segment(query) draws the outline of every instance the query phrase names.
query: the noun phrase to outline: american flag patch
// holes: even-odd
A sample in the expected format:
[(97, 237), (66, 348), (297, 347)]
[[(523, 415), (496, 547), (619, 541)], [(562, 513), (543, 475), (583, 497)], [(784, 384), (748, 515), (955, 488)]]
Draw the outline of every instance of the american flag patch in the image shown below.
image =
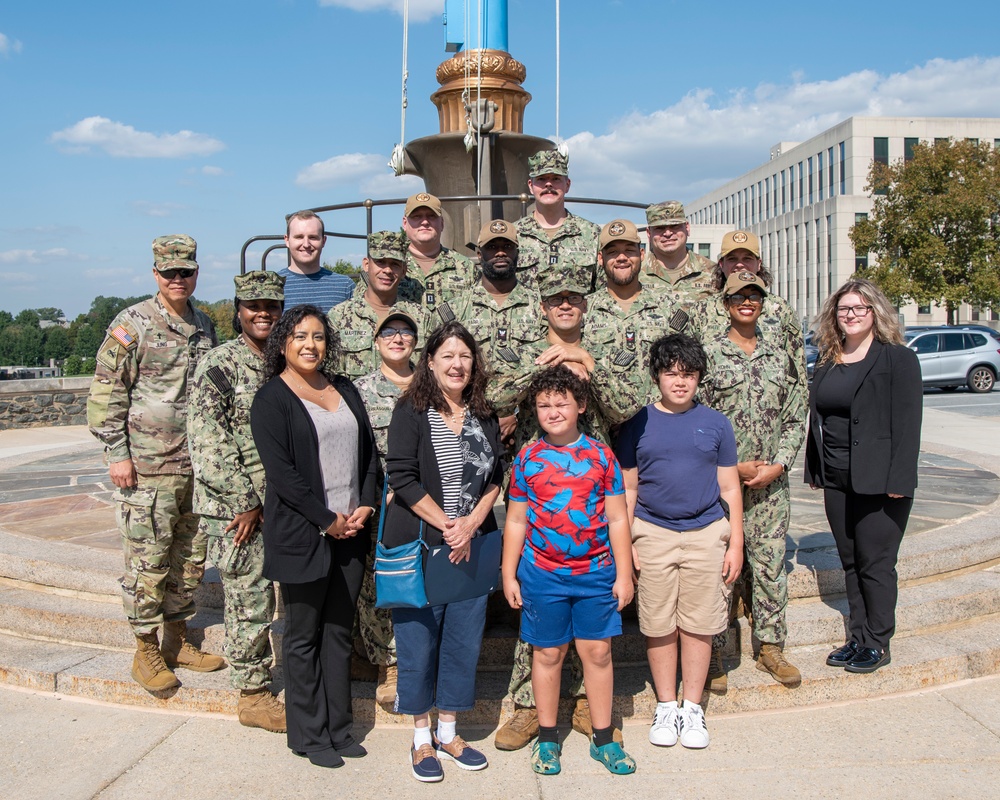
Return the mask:
[(123, 326), (119, 325), (110, 332), (110, 335), (124, 346), (128, 347), (135, 343), (135, 339), (133, 337)]

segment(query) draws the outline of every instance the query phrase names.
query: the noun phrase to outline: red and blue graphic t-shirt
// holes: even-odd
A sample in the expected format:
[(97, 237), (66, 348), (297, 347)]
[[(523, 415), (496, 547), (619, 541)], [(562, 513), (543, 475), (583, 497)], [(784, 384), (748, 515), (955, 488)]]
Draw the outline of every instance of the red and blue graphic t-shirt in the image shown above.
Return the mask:
[(621, 470), (611, 450), (583, 433), (574, 443), (564, 446), (552, 446), (543, 438), (524, 447), (515, 459), (510, 489), (510, 500), (527, 503), (527, 532), (522, 558), (542, 569), (562, 574), (585, 574), (609, 566), (612, 562), (604, 497), (625, 494)]

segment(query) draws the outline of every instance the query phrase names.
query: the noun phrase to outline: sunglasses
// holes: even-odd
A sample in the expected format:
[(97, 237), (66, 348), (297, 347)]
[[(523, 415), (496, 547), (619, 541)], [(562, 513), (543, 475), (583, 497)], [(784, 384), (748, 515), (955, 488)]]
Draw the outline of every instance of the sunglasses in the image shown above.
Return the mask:
[(196, 271), (195, 269), (185, 268), (173, 268), (175, 269), (159, 270), (159, 275), (168, 280), (172, 280), (178, 277), (184, 279), (188, 279), (194, 276)]

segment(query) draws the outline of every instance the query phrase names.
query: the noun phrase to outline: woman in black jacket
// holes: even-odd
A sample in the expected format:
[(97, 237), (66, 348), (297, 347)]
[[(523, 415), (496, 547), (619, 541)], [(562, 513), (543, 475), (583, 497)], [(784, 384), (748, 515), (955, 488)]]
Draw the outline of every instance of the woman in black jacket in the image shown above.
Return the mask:
[(266, 341), (264, 382), (251, 407), (251, 428), (266, 476), (263, 530), (265, 554), (263, 574), (280, 584), (286, 622), (283, 651), (288, 747), (318, 766), (341, 767), (344, 757), (365, 756), (365, 749), (353, 740), (350, 678), (351, 632), (370, 539), (367, 522), (374, 512), (376, 463), (372, 430), (360, 396), (348, 378), (332, 373), (338, 356), (338, 339), (320, 309), (306, 305), (286, 311)]
[(896, 561), (915, 492), (922, 412), (922, 382), (918, 358), (903, 342), (896, 312), (882, 292), (868, 280), (850, 280), (826, 301), (819, 318), (818, 339), (821, 356), (810, 391), (810, 413), (804, 479), (814, 488), (823, 487), (825, 507), (844, 570), (850, 616), (847, 643), (830, 654), (826, 664), (859, 673), (873, 672), (890, 662), (889, 642), (894, 632), (897, 591)]
[[(395, 494), (386, 512), (383, 541), (388, 548), (416, 540), (422, 534), (427, 545), (449, 544), (452, 562), (468, 560), (473, 536), (497, 529), (492, 510), (503, 478), (499, 421), (485, 397), (487, 378), (484, 359), (472, 335), (458, 322), (445, 323), (430, 335), (409, 387), (396, 405), (388, 431), (387, 469), (389, 485)], [(475, 700), (475, 677), (485, 620), (486, 596), (453, 603), (419, 609), (393, 609), (398, 671), (396, 712), (414, 715), (414, 737), (411, 752), (411, 773), (421, 782), (437, 782), (443, 777), (439, 759), (451, 760), (461, 769), (476, 770), (487, 767), (486, 757), (456, 735), (456, 712), (473, 708)], [(437, 733), (432, 738), (428, 715), (433, 706), (439, 709)]]

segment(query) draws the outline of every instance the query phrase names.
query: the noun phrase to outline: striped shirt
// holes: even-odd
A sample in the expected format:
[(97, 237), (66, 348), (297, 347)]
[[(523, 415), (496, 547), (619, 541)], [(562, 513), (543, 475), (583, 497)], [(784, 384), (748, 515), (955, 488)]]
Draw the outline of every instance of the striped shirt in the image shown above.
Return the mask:
[(317, 306), (326, 315), (333, 306), (352, 298), (354, 291), (354, 281), (347, 276), (336, 273), (322, 266), (318, 272), (307, 275), (295, 272), (286, 267), (277, 273), (285, 278), (284, 294), (285, 298), (285, 310), (301, 305), (310, 304)]
[[(460, 516), (460, 502), (462, 491), (462, 475), (465, 459), (462, 443), (462, 437), (453, 432), (436, 409), (430, 408), (427, 412), (431, 430), (431, 436), (441, 480), (443, 495), (443, 511), (450, 520)], [(466, 425), (470, 416), (466, 412)], [(461, 433), (465, 433), (465, 427)]]

